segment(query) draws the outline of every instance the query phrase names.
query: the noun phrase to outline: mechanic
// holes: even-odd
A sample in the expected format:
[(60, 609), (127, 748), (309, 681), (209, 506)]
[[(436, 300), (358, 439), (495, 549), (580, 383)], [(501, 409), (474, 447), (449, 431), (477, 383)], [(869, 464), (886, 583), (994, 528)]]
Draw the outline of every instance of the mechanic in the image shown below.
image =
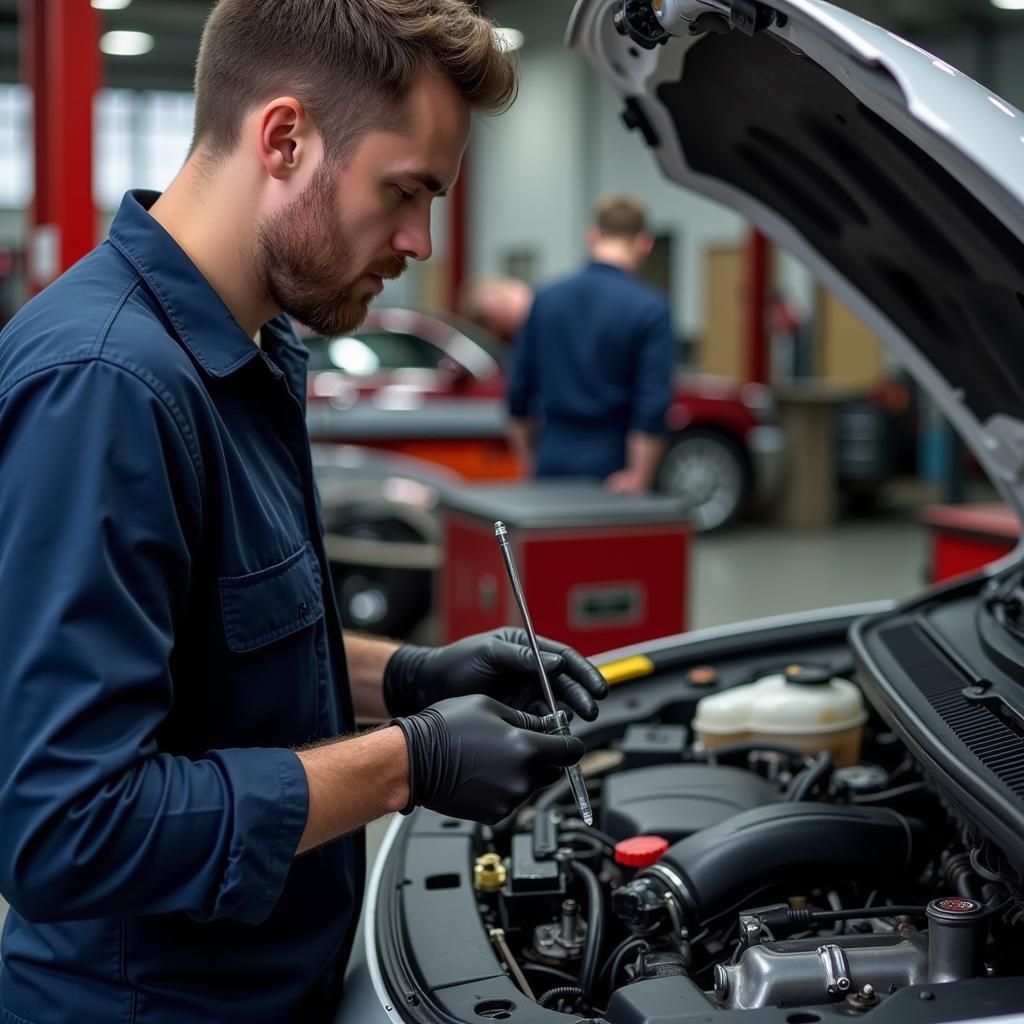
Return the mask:
[(671, 398), (674, 346), (670, 308), (662, 296), (633, 277), (654, 247), (643, 205), (629, 196), (609, 196), (597, 201), (587, 243), (593, 260), (581, 272), (539, 290), (514, 350), (508, 385), (509, 441), (524, 466), (536, 476), (583, 476), (604, 479), (607, 489), (619, 493), (642, 493), (651, 489), (664, 445), (665, 417)]
[[(0, 1020), (7, 1024), (315, 1024), (329, 1021), (338, 997), (363, 890), (363, 825), (388, 812), (423, 806), (489, 823), (501, 818), (583, 753), (579, 740), (547, 735), (529, 710), (538, 688), (524, 634), (513, 629), (431, 649), (341, 634), (324, 551), (304, 416), (305, 356), (285, 313), (328, 335), (354, 329), (386, 279), (430, 255), (429, 207), (456, 179), (473, 109), (500, 112), (515, 95), (516, 73), (491, 28), (464, 0), (223, 0), (208, 18), (197, 65), (195, 138), (187, 162), (165, 194), (128, 193), (105, 242), (17, 314), (0, 339), (0, 621), (0, 889), (11, 904), (1, 947)], [(607, 686), (577, 652), (545, 641), (545, 665), (566, 705), (592, 720)], [(386, 727), (352, 736), (356, 714), (392, 719)]]

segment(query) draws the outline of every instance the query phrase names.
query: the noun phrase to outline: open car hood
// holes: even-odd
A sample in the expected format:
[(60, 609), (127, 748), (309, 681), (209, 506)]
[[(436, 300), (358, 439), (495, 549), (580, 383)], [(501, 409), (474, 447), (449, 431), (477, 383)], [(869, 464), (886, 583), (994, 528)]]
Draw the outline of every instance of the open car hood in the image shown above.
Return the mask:
[(942, 408), (1019, 516), (1024, 516), (1024, 179), (1024, 113), (912, 43), (822, 0), (776, 0), (771, 5), (745, 0), (578, 0), (567, 38), (623, 96), (626, 123), (639, 131), (670, 179), (730, 206), (803, 261), (870, 326)]

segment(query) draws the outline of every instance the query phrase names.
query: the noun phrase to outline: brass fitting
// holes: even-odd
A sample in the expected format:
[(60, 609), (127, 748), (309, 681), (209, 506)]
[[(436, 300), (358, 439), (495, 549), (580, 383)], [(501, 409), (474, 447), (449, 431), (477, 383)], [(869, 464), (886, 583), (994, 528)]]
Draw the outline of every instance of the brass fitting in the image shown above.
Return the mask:
[(474, 886), (476, 890), (489, 892), (500, 890), (506, 884), (507, 871), (500, 855), (493, 853), (487, 853), (477, 858), (474, 868)]

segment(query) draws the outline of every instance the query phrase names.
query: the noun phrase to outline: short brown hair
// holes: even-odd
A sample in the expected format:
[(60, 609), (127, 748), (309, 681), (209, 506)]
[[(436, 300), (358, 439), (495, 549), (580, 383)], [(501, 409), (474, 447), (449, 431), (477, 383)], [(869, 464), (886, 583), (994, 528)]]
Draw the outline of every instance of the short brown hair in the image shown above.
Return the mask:
[(638, 199), (625, 195), (607, 195), (598, 200), (593, 210), (593, 224), (600, 235), (607, 238), (616, 238), (632, 240), (647, 231), (646, 214), (645, 206)]
[(192, 152), (200, 147), (214, 159), (228, 155), (236, 148), (243, 119), (255, 105), (282, 95), (295, 95), (323, 136), (326, 155), (333, 159), (344, 158), (367, 130), (400, 126), (403, 102), (421, 69), (434, 69), (448, 76), (471, 108), (498, 114), (513, 103), (517, 89), (517, 66), (494, 34), (494, 24), (474, 11), (467, 0), (219, 0), (207, 20), (200, 47), (195, 78), (196, 110)]

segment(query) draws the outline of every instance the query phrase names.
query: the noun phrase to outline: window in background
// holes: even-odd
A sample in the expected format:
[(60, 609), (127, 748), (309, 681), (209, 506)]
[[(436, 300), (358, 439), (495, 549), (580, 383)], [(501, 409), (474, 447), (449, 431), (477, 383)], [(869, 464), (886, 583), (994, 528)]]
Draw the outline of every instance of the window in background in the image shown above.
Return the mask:
[(31, 95), (27, 87), (20, 85), (2, 85), (0, 89), (0, 207), (22, 208), (30, 201), (33, 189), (32, 148), (30, 134)]
[(125, 192), (134, 188), (164, 189), (183, 164), (191, 139), (194, 114), (194, 97), (189, 93), (155, 92), (137, 92), (129, 90), (104, 90), (97, 96), (95, 130), (96, 146), (94, 160), (95, 176), (94, 193), (97, 206), (104, 211), (116, 211)]
[(124, 193), (138, 183), (134, 174), (135, 160), (135, 107), (136, 93), (130, 90), (103, 90), (97, 96), (94, 108), (94, 199), (100, 210), (112, 210), (117, 208)]
[[(105, 89), (97, 94), (94, 109), (94, 199), (100, 211), (112, 212), (117, 209), (125, 191), (134, 188), (164, 189), (183, 164), (190, 144), (194, 117), (194, 98), (191, 93), (169, 92), (138, 92), (120, 89)], [(30, 90), (22, 85), (0, 85), (0, 209), (22, 209), (32, 201), (34, 188), (33, 179)]]
[(149, 92), (137, 95), (141, 147), (142, 165), (136, 168), (138, 173), (135, 187), (149, 188), (161, 191), (167, 187), (184, 163), (191, 140), (194, 117), (194, 98), (192, 94), (171, 92)]

